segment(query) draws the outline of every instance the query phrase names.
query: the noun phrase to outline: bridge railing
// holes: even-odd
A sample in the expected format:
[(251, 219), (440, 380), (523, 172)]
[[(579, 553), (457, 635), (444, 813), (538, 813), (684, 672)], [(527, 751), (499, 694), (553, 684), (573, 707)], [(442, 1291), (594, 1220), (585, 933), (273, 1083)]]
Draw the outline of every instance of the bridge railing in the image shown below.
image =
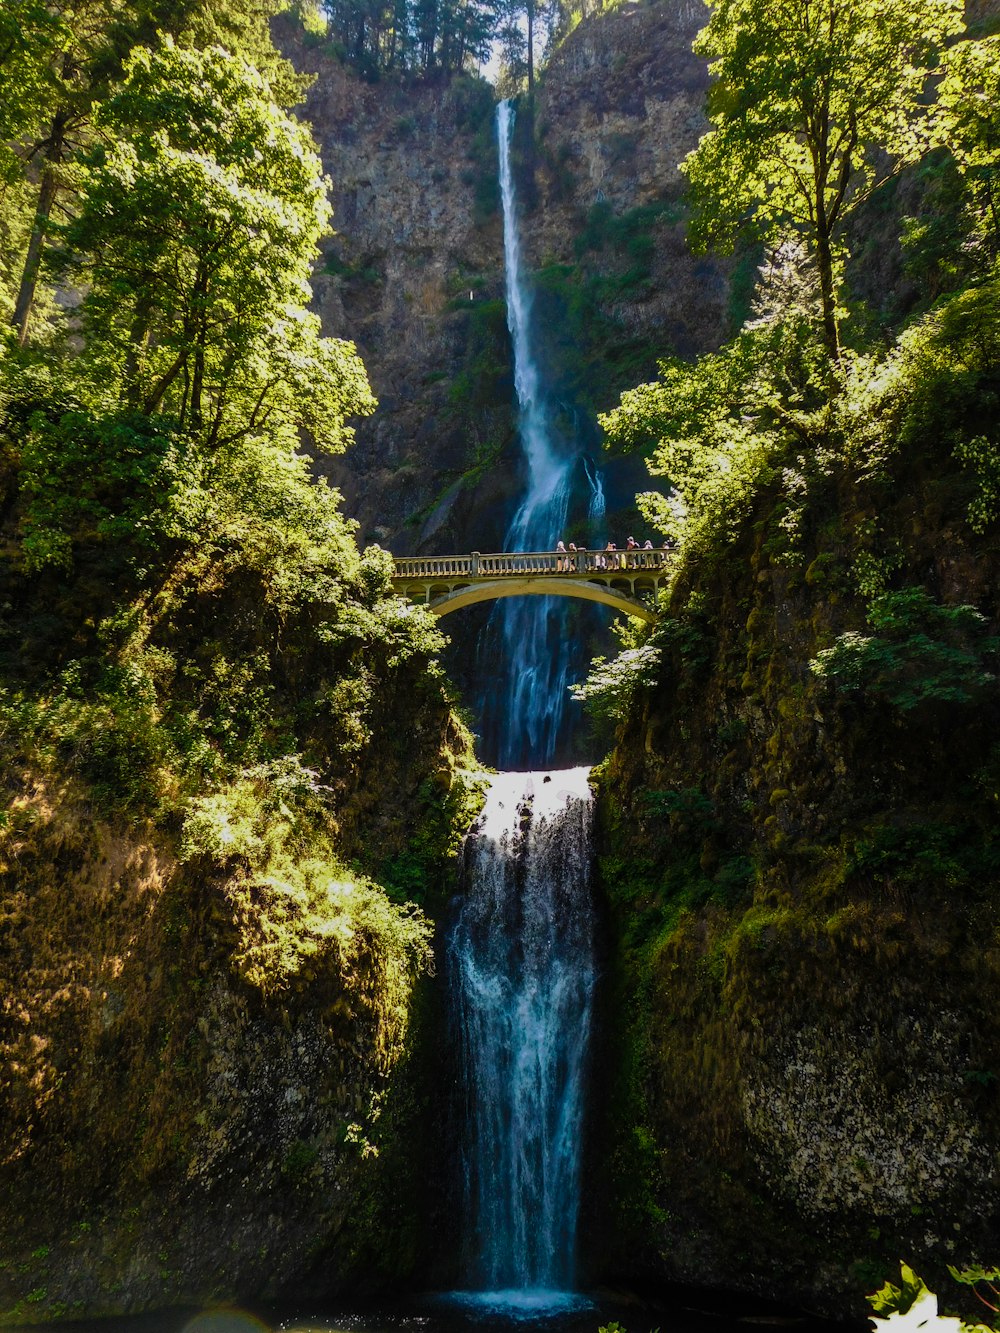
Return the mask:
[(449, 579), (465, 577), (474, 578), (493, 578), (532, 574), (564, 574), (663, 571), (670, 565), (673, 553), (669, 550), (640, 548), (630, 551), (580, 550), (564, 553), (560, 552), (472, 553), (468, 555), (416, 557), (400, 557), (395, 559), (395, 578), (403, 580)]

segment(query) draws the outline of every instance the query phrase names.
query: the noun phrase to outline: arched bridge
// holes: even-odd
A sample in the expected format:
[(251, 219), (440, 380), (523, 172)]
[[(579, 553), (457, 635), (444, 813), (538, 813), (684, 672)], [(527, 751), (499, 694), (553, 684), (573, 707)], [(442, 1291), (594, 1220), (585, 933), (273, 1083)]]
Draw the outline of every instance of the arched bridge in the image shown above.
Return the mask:
[(480, 554), (395, 558), (395, 592), (425, 605), (439, 617), (479, 602), (526, 594), (566, 596), (597, 602), (653, 624), (658, 617), (653, 607), (656, 591), (666, 585), (672, 556), (667, 550), (634, 549), (613, 552), (595, 551)]

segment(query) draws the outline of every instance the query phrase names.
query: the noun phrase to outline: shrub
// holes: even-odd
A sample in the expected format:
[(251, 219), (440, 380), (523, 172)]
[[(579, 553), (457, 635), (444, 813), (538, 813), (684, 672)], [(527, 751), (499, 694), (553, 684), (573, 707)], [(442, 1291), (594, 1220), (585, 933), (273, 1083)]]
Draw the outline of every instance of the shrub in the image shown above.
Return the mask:
[(987, 635), (985, 618), (971, 605), (945, 606), (935, 602), (923, 588), (912, 587), (875, 598), (867, 615), (874, 634), (849, 631), (839, 636), (833, 646), (820, 652), (810, 664), (813, 673), (844, 693), (865, 693), (887, 699), (898, 711), (907, 712), (929, 703), (961, 705), (973, 702), (984, 687), (994, 682), (996, 676), (985, 664), (1000, 651), (1000, 640)]

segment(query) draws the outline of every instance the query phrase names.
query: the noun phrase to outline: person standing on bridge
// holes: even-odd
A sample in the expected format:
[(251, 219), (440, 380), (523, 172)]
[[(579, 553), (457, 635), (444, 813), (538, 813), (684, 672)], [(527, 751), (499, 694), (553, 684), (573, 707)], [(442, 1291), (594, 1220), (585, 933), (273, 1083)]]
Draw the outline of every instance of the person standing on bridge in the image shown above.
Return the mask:
[(569, 563), (566, 557), (568, 555), (567, 548), (563, 540), (561, 538), (557, 543), (556, 549), (557, 557), (556, 566), (557, 572), (564, 572), (569, 567)]

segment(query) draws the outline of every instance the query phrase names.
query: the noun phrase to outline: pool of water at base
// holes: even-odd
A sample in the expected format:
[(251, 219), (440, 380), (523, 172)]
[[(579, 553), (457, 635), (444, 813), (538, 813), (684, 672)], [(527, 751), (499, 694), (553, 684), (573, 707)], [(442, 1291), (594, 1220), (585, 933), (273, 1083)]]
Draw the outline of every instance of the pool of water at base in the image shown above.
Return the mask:
[(141, 1315), (113, 1317), (15, 1329), (13, 1333), (597, 1333), (600, 1328), (616, 1323), (623, 1333), (864, 1333), (864, 1323), (842, 1324), (733, 1297), (695, 1290), (670, 1291), (659, 1298), (604, 1291), (589, 1293), (519, 1290), (490, 1292), (464, 1291), (432, 1293), (395, 1302), (364, 1305), (333, 1300), (296, 1305), (213, 1308), (207, 1310), (177, 1309)]

